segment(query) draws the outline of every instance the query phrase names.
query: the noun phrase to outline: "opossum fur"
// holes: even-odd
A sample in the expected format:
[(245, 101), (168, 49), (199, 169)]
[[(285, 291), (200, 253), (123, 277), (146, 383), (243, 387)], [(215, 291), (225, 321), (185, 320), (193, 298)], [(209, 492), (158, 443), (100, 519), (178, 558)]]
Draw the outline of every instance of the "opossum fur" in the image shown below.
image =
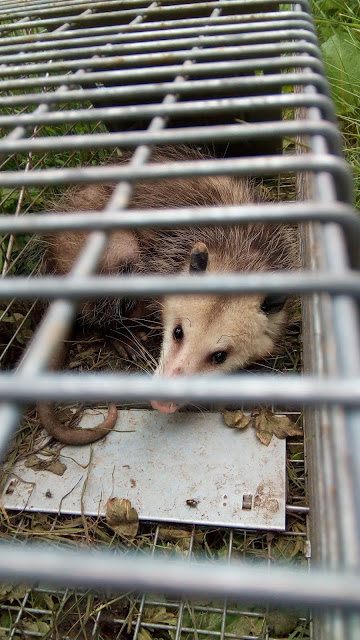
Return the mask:
[[(289, 318), (289, 301), (275, 296), (252, 294), (247, 296), (201, 295), (192, 296), (172, 295), (157, 301), (148, 300), (148, 313), (157, 313), (163, 325), (163, 339), (160, 359), (154, 375), (204, 374), (235, 371), (273, 352)], [(285, 225), (249, 224), (224, 227), (191, 228), (170, 230), (153, 229), (121, 230), (111, 233), (107, 249), (101, 263), (100, 273), (154, 273), (165, 274), (189, 272), (190, 256), (195, 243), (203, 243), (207, 256), (206, 273), (213, 273), (286, 270), (298, 267), (296, 232), (292, 227)], [(249, 179), (224, 176), (210, 176), (139, 182), (134, 185), (129, 208), (144, 209), (232, 205), (264, 201), (264, 190)], [(85, 242), (88, 232), (63, 231), (46, 237), (45, 263), (47, 272), (64, 274), (69, 271)], [(128, 300), (109, 300), (85, 303), (80, 310), (81, 320), (95, 329), (120, 326), (128, 314), (136, 314), (136, 303)], [(70, 187), (55, 204), (58, 211), (101, 210), (106, 206), (114, 188), (113, 184), (90, 185)], [(212, 157), (186, 147), (168, 147), (153, 152), (151, 162), (167, 162), (202, 159)], [(153, 407), (165, 412), (175, 411), (178, 407), (173, 404), (152, 401)], [(72, 440), (73, 444), (81, 443), (81, 430), (77, 430), (78, 441)], [(94, 430), (94, 440), (100, 437)]]

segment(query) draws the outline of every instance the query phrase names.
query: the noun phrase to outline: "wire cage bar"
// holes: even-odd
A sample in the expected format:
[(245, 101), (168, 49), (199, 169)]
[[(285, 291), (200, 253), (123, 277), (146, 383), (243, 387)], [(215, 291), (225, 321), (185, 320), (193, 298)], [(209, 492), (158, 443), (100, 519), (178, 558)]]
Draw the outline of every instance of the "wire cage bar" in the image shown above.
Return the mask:
[[(149, 1), (145, 0), (1, 1), (0, 6), (0, 129), (0, 223), (3, 277), (0, 281), (1, 318), (15, 301), (51, 300), (49, 307), (15, 369), (0, 372), (0, 450), (3, 460), (20, 422), (23, 405), (39, 400), (147, 401), (152, 397), (198, 402), (267, 403), (304, 410), (305, 436), (310, 511), (311, 571), (251, 566), (232, 559), (233, 531), (228, 532), (227, 560), (208, 563), (194, 560), (195, 528), (192, 532), (188, 562), (164, 562), (155, 553), (160, 528), (156, 528), (151, 558), (126, 553), (38, 547), (1, 541), (0, 572), (1, 580), (69, 588), (146, 592), (138, 601), (138, 619), (129, 622), (136, 640), (142, 629), (171, 630), (175, 639), (196, 633), (185, 616), (186, 597), (225, 598), (225, 606), (205, 608), (222, 614), (221, 630), (199, 629), (199, 635), (242, 638), (271, 636), (227, 633), (225, 624), (233, 603), (245, 601), (289, 606), (299, 603), (315, 610), (312, 632), (316, 640), (356, 640), (359, 626), (360, 452), (360, 359), (358, 300), (360, 295), (359, 258), (360, 223), (352, 207), (352, 188), (349, 172), (341, 156), (341, 143), (308, 1), (287, 5), (274, 0)], [(246, 374), (212, 379), (188, 378), (159, 380), (138, 374), (105, 373), (77, 375), (47, 371), (53, 355), (74, 321), (77, 301), (103, 297), (159, 295), (175, 291), (190, 294), (270, 292), (303, 294), (303, 375)], [(302, 272), (207, 276), (199, 280), (186, 276), (111, 276), (95, 275), (112, 229), (165, 228), (256, 223), (261, 221), (299, 223), (303, 264)], [(257, 205), (127, 211), (133, 186), (140, 180), (213, 175), (295, 178), (297, 197)], [(65, 228), (90, 231), (84, 249), (67, 277), (25, 274), (18, 268), (29, 236)], [(65, 185), (114, 182), (115, 189), (104, 211), (49, 214), (46, 210), (46, 189), (58, 190)], [(215, 158), (192, 162), (150, 163), (153, 147), (180, 144), (213, 147)], [(177, 611), (177, 620), (147, 624), (145, 610), (153, 605), (152, 592), (183, 599), (170, 605)], [(42, 615), (42, 608), (29, 607), (27, 590), (20, 606), (8, 610), (16, 618), (8, 637), (15, 638), (23, 615)], [(128, 163), (116, 164), (116, 153), (126, 148), (134, 151)], [(91, 637), (98, 637), (102, 610), (98, 609)], [(60, 611), (66, 601), (66, 591), (58, 591)], [(119, 628), (129, 624), (128, 617), (117, 615)], [(37, 637), (43, 632), (32, 630), (26, 636)]]

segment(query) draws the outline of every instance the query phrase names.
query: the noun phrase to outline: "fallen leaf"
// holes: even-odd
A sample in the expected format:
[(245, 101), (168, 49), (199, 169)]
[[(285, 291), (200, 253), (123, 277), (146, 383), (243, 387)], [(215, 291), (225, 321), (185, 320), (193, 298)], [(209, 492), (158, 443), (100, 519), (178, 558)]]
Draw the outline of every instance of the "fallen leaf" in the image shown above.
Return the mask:
[(148, 606), (144, 608), (143, 619), (146, 622), (175, 625), (177, 621), (177, 617), (175, 613), (166, 609), (166, 607), (158, 606), (150, 607), (152, 606)]
[(19, 601), (23, 599), (29, 590), (28, 586), (22, 585), (10, 585), (2, 584), (0, 587), (0, 601), (7, 601), (11, 603), (15, 600)]
[(63, 463), (58, 459), (54, 459), (47, 465), (46, 470), (59, 476), (62, 476), (67, 468), (65, 464)]
[(297, 610), (288, 610), (284, 611), (274, 609), (266, 613), (266, 621), (269, 628), (274, 636), (283, 638), (286, 637), (296, 637), (296, 635), (289, 635), (295, 631), (298, 624), (298, 620), (301, 615), (301, 612)]
[(50, 630), (50, 626), (45, 621), (39, 620), (32, 620), (26, 619), (22, 621), (22, 629), (24, 630), (24, 634), (32, 636), (34, 635), (42, 637)]
[(263, 409), (254, 416), (254, 427), (256, 430), (256, 434), (260, 441), (267, 446), (270, 444), (273, 435), (280, 439), (283, 439), (289, 436), (300, 436), (303, 432), (286, 416), (278, 416), (269, 410), (267, 409)]
[(141, 630), (138, 635), (139, 640), (153, 640), (153, 637), (148, 630), (142, 627)]
[(205, 537), (205, 533), (203, 531), (197, 532), (194, 535), (191, 529), (189, 530), (181, 528), (171, 527), (159, 527), (159, 539), (165, 542), (173, 542), (178, 544), (181, 549), (185, 550), (189, 549), (192, 536), (194, 536), (194, 541), (198, 543), (203, 543)]
[(139, 525), (138, 513), (135, 509), (131, 507), (131, 502), (126, 499), (120, 499), (115, 497), (109, 499), (106, 504), (106, 521), (109, 527), (119, 536), (129, 539), (133, 539), (137, 533)]
[(242, 429), (248, 426), (252, 418), (251, 415), (245, 415), (241, 410), (235, 411), (230, 411), (224, 410), (222, 413), (225, 423), (228, 427), (233, 428)]
[(46, 470), (57, 475), (62, 476), (67, 468), (65, 464), (61, 462), (58, 458), (44, 459), (40, 459), (37, 455), (32, 455), (28, 457), (25, 463), (25, 466), (32, 469), (36, 471), (41, 470)]
[(181, 540), (185, 538), (191, 538), (193, 531), (184, 529), (168, 527), (159, 527), (159, 539), (166, 541), (176, 541)]

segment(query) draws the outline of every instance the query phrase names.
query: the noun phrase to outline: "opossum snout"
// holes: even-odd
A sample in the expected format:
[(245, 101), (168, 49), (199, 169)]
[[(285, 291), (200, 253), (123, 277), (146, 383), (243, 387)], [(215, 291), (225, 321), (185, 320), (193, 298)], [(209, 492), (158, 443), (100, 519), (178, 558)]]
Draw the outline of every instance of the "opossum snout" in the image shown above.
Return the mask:
[[(162, 402), (154, 400), (155, 401), (151, 401), (151, 404), (152, 408), (157, 410), (161, 412), (162, 413), (175, 413), (180, 406), (181, 405), (170, 402)], [(180, 374), (183, 373), (181, 368), (176, 368), (178, 369), (174, 370), (170, 373), (170, 376), (175, 376)]]

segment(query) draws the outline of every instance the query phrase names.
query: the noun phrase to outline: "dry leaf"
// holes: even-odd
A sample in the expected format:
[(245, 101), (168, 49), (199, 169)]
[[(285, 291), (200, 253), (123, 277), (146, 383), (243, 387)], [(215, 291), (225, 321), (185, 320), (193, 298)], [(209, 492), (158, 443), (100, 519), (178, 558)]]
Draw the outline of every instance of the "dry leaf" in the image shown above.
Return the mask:
[(26, 594), (29, 590), (28, 586), (18, 584), (16, 585), (11, 585), (1, 584), (0, 589), (0, 601), (9, 601), (11, 604), (15, 600), (19, 601), (23, 599)]
[(168, 610), (163, 606), (148, 606), (144, 608), (143, 619), (146, 622), (165, 624), (170, 624), (175, 625), (177, 621), (177, 615), (173, 612)]
[(54, 459), (47, 465), (46, 470), (59, 476), (62, 476), (67, 468), (65, 464), (59, 461), (61, 460), (58, 459)]
[(269, 410), (267, 409), (262, 409), (254, 418), (254, 427), (256, 430), (256, 434), (260, 441), (267, 446), (270, 444), (273, 435), (280, 439), (284, 439), (288, 436), (302, 436), (302, 430), (297, 427), (287, 416), (278, 416)]
[(37, 455), (32, 455), (28, 457), (25, 463), (25, 466), (32, 469), (36, 471), (42, 470), (46, 470), (57, 475), (62, 476), (67, 468), (65, 464), (61, 462), (58, 458), (44, 459), (40, 459)]
[(186, 540), (190, 540), (193, 535), (194, 535), (194, 541), (202, 543), (206, 534), (202, 531), (193, 534), (192, 529), (187, 529), (179, 528), (175, 527), (159, 527), (159, 539), (166, 542), (177, 542)]
[(159, 527), (159, 539), (166, 541), (176, 541), (184, 539), (191, 538), (192, 532), (191, 530), (182, 529), (178, 528), (166, 527)]
[(139, 525), (138, 513), (135, 509), (131, 507), (131, 502), (126, 499), (120, 499), (115, 497), (108, 500), (106, 504), (106, 521), (109, 527), (118, 535), (127, 539), (131, 539), (135, 537), (137, 533)]
[(252, 418), (251, 415), (245, 415), (241, 410), (235, 411), (230, 411), (224, 410), (222, 413), (225, 423), (228, 427), (233, 428), (242, 429), (248, 426)]

